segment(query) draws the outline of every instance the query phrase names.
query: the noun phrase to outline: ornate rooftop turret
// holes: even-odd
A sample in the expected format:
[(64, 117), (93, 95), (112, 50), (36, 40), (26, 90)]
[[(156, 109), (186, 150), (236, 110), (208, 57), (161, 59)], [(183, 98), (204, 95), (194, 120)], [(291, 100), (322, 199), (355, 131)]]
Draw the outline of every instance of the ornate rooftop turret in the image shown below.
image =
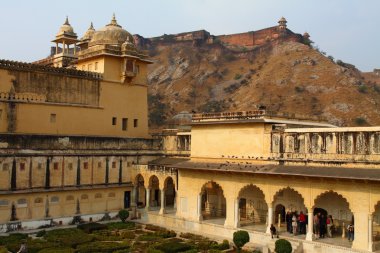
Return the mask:
[(69, 20), (67, 15), (64, 23), (60, 28), (56, 36), (56, 38), (59, 37), (64, 36), (75, 37), (76, 39), (77, 35), (74, 31), (73, 27), (70, 25)]
[(283, 31), (286, 30), (287, 26), (287, 20), (283, 17), (278, 21), (279, 27), (278, 25), (279, 29), (279, 30)]
[(81, 39), (81, 41), (88, 40), (90, 40), (95, 32), (95, 30), (93, 26), (93, 23), (91, 22), (90, 26), (87, 31), (86, 31), (84, 35)]

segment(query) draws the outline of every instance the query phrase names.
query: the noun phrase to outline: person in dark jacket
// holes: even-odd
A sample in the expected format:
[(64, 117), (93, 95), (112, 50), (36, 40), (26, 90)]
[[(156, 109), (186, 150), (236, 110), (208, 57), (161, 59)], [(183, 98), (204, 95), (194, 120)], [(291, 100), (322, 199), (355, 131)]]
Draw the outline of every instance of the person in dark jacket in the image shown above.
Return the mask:
[(327, 229), (326, 224), (327, 220), (325, 215), (323, 214), (321, 214), (319, 222), (320, 232), (320, 238), (325, 238), (326, 233)]
[(285, 218), (286, 220), (287, 228), (287, 232), (292, 233), (292, 215), (290, 211), (289, 210), (286, 214)]
[(279, 237), (277, 233), (277, 231), (274, 225), (272, 223), (270, 227), (271, 238), (273, 239), (273, 237), (277, 237), (278, 238)]

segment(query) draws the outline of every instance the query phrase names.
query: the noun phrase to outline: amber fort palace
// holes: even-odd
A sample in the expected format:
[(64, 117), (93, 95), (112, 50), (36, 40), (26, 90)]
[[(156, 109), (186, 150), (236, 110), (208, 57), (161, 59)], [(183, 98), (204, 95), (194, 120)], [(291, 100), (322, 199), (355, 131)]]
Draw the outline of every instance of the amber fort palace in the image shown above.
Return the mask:
[[(114, 16), (108, 25), (96, 30), (92, 25), (80, 39), (67, 19), (52, 41), (54, 46), (51, 56), (30, 64), (0, 59), (0, 232), (8, 232), (20, 229), (33, 229), (45, 224), (66, 225), (76, 216), (86, 221), (95, 221), (114, 216), (122, 208), (130, 209), (132, 219), (180, 230), (231, 239), (234, 231), (240, 229), (249, 231), (252, 244), (260, 246), (263, 250), (272, 251), (274, 243), (269, 234), (269, 225), (274, 224), (283, 236), (290, 240), (295, 252), (373, 252), (380, 249), (380, 127), (337, 127), (328, 123), (293, 115), (254, 109), (250, 111), (212, 114), (201, 113), (192, 115), (191, 131), (167, 130), (153, 136), (148, 134), (147, 67), (153, 61), (136, 46), (134, 37), (120, 25)], [(288, 211), (303, 211), (308, 217), (306, 234), (292, 237), (285, 232), (284, 215)], [(318, 239), (313, 233), (313, 217), (316, 211), (334, 216), (334, 238)], [(270, 28), (274, 38), (287, 35), (286, 20), (281, 18), (278, 26)], [(351, 223), (355, 225), (355, 239), (350, 243), (346, 237), (346, 226)]]

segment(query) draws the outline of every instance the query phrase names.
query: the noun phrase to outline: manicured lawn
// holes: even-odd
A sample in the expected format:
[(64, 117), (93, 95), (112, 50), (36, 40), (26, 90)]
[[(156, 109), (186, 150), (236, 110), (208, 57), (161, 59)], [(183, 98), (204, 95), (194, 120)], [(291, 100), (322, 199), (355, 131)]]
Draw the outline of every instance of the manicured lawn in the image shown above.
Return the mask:
[(230, 248), (229, 242), (225, 241), (218, 243), (205, 237), (189, 233), (178, 234), (173, 231), (160, 227), (152, 225), (142, 225), (131, 222), (113, 222), (105, 225), (96, 223), (81, 224), (76, 228), (58, 229), (47, 231), (40, 231), (35, 235), (29, 235), (16, 233), (8, 236), (0, 236), (0, 253), (13, 252), (17, 252), (22, 242), (26, 242), (28, 249), (28, 253), (123, 253), (136, 252), (159, 253), (172, 253), (183, 252), (190, 253), (205, 252), (216, 253)]

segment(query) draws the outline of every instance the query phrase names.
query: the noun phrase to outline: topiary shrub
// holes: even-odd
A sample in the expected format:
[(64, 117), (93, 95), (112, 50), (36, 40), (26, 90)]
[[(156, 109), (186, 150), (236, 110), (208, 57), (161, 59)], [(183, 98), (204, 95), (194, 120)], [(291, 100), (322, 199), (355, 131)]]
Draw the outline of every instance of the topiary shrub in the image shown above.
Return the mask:
[(292, 247), (289, 241), (288, 241), (284, 239), (280, 239), (275, 242), (275, 252), (278, 253), (291, 253), (292, 251)]
[(128, 220), (129, 215), (129, 211), (125, 209), (123, 209), (119, 211), (118, 214), (118, 215), (122, 222), (126, 222), (127, 218)]
[(121, 250), (125, 250), (130, 248), (129, 244), (125, 242), (121, 243), (117, 242), (105, 242), (95, 241), (97, 242), (92, 242), (84, 244), (78, 245), (77, 249), (79, 253), (95, 253), (93, 252), (102, 253), (113, 253), (114, 251)]
[(15, 233), (13, 234), (8, 235), (10, 236), (0, 236), (0, 245), (5, 246), (8, 250), (12, 252), (16, 252), (19, 250), (21, 243), (22, 240), (26, 240), (28, 237), (28, 235), (27, 234)]
[(107, 225), (102, 224), (94, 222), (90, 222), (92, 223), (81, 224), (77, 226), (77, 228), (82, 230), (87, 233), (92, 233), (94, 231), (107, 229)]
[(46, 231), (45, 230), (41, 230), (37, 232), (36, 237), (43, 237), (46, 233)]
[(71, 247), (76, 247), (77, 245), (85, 243), (90, 242), (93, 240), (93, 236), (86, 233), (76, 228), (71, 228), (69, 229), (60, 229), (49, 231), (48, 231), (44, 237), (47, 241), (52, 242), (56, 242), (60, 244), (61, 245)]
[(194, 246), (185, 243), (177, 242), (165, 242), (158, 245), (154, 246), (154, 249), (159, 250), (165, 253), (174, 253), (187, 251), (192, 249), (193, 247)]
[(113, 223), (108, 223), (107, 225), (108, 229), (112, 230), (121, 229), (134, 229), (135, 227), (135, 223), (131, 222), (124, 222), (126, 223), (120, 222), (111, 222)]
[(240, 230), (235, 232), (234, 231), (233, 237), (233, 241), (237, 249), (237, 252), (240, 252), (242, 247), (248, 242), (250, 241), (250, 239), (249, 235), (247, 231)]

